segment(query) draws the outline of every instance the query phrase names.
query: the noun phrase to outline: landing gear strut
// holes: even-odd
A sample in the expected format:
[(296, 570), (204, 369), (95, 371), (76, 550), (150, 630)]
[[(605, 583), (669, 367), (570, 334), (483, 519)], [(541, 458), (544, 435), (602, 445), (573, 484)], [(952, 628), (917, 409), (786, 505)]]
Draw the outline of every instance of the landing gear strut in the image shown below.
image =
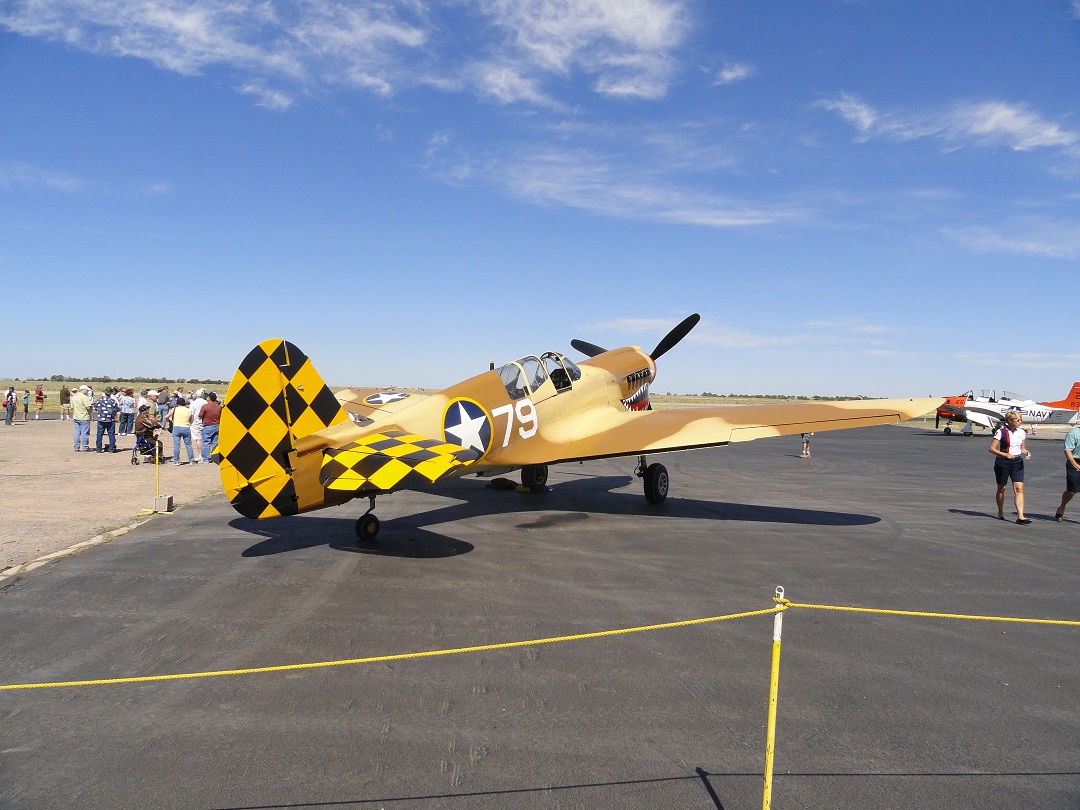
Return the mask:
[(380, 526), (380, 522), (376, 515), (372, 514), (375, 504), (375, 495), (369, 495), (369, 509), (357, 520), (355, 526), (355, 532), (358, 539), (362, 542), (374, 542), (379, 532)]
[(638, 460), (638, 464), (634, 472), (636, 476), (643, 478), (645, 496), (648, 502), (654, 504), (661, 504), (666, 500), (669, 490), (669, 476), (665, 466), (659, 463), (647, 464), (646, 456), (642, 455)]

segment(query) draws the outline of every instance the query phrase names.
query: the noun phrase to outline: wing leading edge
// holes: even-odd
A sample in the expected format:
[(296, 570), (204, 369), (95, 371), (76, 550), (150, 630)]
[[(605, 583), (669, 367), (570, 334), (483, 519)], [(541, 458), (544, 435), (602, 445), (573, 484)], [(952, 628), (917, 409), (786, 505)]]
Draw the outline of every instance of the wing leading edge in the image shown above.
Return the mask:
[(933, 411), (941, 403), (940, 399), (915, 398), (911, 399), (850, 400), (823, 403), (790, 403), (759, 405), (734, 405), (632, 412), (609, 406), (588, 409), (540, 427), (538, 444), (522, 443), (521, 464), (548, 463), (709, 447), (773, 436), (854, 428), (895, 423), (920, 416)]

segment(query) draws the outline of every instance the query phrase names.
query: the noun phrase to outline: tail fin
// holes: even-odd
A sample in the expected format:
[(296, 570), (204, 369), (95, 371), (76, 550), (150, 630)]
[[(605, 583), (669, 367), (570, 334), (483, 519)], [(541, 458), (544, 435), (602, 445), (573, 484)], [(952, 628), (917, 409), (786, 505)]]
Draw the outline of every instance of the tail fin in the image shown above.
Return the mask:
[(1069, 393), (1065, 399), (1053, 402), (1044, 403), (1046, 406), (1074, 410), (1080, 409), (1080, 381), (1074, 383)]
[(305, 492), (306, 486), (298, 488), (294, 479), (295, 446), (298, 439), (348, 420), (344, 410), (314, 368), (307, 356), (291, 343), (278, 339), (263, 341), (247, 355), (232, 378), (222, 410), (218, 449), (221, 479), (227, 496), (236, 510), (246, 517), (263, 518), (292, 514), (322, 505), (322, 491)]

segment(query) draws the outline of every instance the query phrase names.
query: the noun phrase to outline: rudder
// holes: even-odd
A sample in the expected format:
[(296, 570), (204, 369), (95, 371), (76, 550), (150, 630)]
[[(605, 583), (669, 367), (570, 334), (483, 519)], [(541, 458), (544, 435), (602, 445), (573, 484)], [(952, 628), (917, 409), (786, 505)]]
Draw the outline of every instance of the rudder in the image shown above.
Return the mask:
[(306, 509), (297, 493), (290, 456), (298, 439), (348, 420), (344, 410), (314, 368), (309, 358), (293, 344), (279, 338), (262, 342), (249, 352), (232, 378), (222, 410), (218, 449), (221, 478), (226, 494), (234, 508), (248, 518), (265, 518), (293, 514)]

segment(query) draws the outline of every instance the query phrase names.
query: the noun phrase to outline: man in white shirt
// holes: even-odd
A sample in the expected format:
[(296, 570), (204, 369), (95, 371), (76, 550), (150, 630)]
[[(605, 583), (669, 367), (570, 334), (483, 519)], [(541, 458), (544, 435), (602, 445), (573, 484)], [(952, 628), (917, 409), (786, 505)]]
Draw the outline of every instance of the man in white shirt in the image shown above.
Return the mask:
[(194, 398), (189, 406), (192, 412), (191, 433), (194, 449), (194, 455), (192, 463), (200, 463), (201, 459), (202, 435), (203, 424), (201, 417), (201, 412), (202, 406), (206, 404), (205, 393), (204, 389), (200, 388), (194, 392)]

